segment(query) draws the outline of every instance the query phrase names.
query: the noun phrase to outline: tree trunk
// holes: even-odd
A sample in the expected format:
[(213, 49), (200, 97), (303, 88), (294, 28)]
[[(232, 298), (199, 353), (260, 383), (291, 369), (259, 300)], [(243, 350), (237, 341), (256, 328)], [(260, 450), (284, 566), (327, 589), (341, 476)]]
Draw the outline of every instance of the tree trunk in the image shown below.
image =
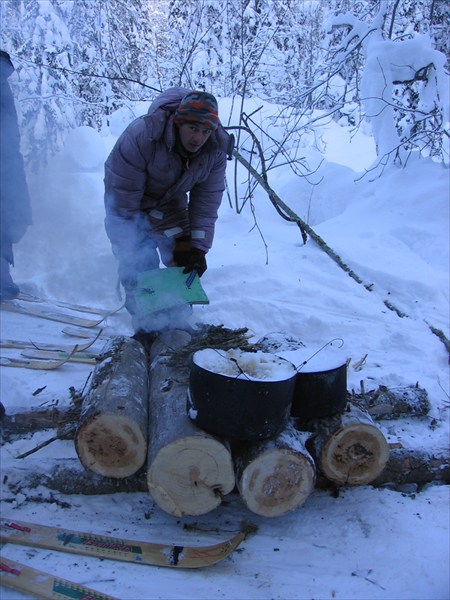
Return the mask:
[(79, 425), (75, 438), (75, 445), (78, 456), (85, 468), (107, 477), (120, 478), (128, 477), (141, 468), (145, 461), (147, 449), (148, 415), (148, 370), (147, 357), (141, 344), (135, 340), (120, 337), (107, 344), (103, 352), (105, 359), (97, 365), (94, 371), (89, 391), (83, 401)]
[(315, 468), (314, 461), (304, 445), (305, 437), (310, 435), (297, 431), (290, 422), (286, 429), (275, 439), (258, 442), (244, 442), (237, 444), (233, 451), (233, 456), (235, 464), (237, 486), (241, 496), (249, 510), (261, 516), (273, 517), (282, 515), (302, 505), (313, 491), (315, 482)]
[(189, 371), (189, 366), (178, 366), (171, 364), (171, 358), (175, 356), (176, 351), (188, 343), (190, 336), (185, 331), (174, 330), (159, 337), (153, 344), (151, 352), (151, 379), (149, 408), (150, 412), (149, 427), (148, 473), (147, 478), (150, 495), (161, 509), (175, 516), (204, 514), (216, 508), (221, 502), (224, 495), (232, 491), (235, 484), (230, 450), (225, 443), (201, 430), (187, 416), (187, 402)]
[(344, 485), (365, 485), (376, 479), (382, 472), (389, 458), (389, 446), (381, 431), (377, 428), (368, 413), (352, 405), (348, 405), (346, 411), (342, 414), (319, 420), (315, 422), (316, 433), (311, 441), (313, 455), (325, 477), (333, 482)]

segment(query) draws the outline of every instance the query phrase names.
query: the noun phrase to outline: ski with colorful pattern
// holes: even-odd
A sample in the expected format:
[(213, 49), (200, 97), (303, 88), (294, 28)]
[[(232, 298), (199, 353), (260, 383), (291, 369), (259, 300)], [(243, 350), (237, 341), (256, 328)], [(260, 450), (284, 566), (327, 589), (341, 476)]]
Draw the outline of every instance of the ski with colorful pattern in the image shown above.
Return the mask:
[(147, 565), (175, 568), (185, 568), (189, 569), (205, 567), (217, 563), (230, 555), (246, 537), (242, 532), (227, 540), (213, 545), (194, 547), (196, 546), (169, 545), (151, 542), (134, 541), (102, 535), (81, 532), (58, 527), (47, 526), (0, 518), (0, 541), (4, 543), (11, 543), (97, 557)]
[(28, 593), (39, 598), (52, 600), (56, 599), (65, 600), (119, 600), (115, 597), (104, 594), (87, 587), (45, 572), (40, 570), (29, 567), (18, 562), (5, 558), (0, 558), (0, 583), (5, 586), (14, 589), (23, 593)]

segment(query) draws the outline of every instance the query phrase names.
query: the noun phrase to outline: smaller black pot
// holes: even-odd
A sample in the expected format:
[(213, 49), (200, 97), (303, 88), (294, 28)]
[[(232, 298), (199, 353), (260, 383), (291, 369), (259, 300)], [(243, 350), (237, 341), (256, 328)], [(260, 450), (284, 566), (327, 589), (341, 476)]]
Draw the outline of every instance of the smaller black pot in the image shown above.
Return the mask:
[(345, 409), (347, 401), (347, 366), (345, 362), (342, 366), (328, 370), (316, 372), (300, 372), (297, 374), (291, 413), (293, 417), (299, 418), (303, 420), (310, 420), (325, 417), (332, 416), (341, 412)]
[(275, 437), (286, 427), (290, 414), (296, 378), (296, 371), (294, 365), (278, 357), (273, 358), (278, 361), (283, 361), (288, 367), (289, 375), (283, 380), (270, 381), (231, 377), (211, 371), (195, 363), (197, 352), (193, 358), (190, 374), (188, 410), (190, 416), (199, 427), (213, 434), (233, 440), (259, 440)]

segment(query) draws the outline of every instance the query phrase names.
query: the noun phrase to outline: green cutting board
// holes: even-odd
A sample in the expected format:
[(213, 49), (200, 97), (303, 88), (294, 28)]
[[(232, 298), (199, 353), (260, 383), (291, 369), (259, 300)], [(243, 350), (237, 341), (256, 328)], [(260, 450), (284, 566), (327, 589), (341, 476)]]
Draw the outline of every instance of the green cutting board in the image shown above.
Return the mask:
[(200, 280), (197, 273), (193, 272), (186, 274), (183, 273), (184, 267), (168, 267), (170, 268), (156, 269), (141, 273), (138, 277), (137, 286), (135, 293), (136, 306), (140, 314), (144, 315), (186, 304), (208, 304), (209, 300), (201, 285)]

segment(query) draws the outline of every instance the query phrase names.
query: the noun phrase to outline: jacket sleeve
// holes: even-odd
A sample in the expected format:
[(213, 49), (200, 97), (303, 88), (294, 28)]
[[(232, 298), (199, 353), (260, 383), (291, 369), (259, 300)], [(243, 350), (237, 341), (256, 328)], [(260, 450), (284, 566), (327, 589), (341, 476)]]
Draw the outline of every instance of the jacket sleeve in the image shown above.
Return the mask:
[(153, 267), (154, 255), (154, 245), (151, 239), (149, 227), (146, 216), (141, 209), (141, 203), (144, 193), (147, 174), (146, 168), (151, 141), (143, 118), (139, 118), (128, 126), (115, 145), (105, 164), (105, 208), (106, 212), (105, 227), (108, 236), (111, 242), (113, 251), (119, 261), (119, 275), (122, 283), (132, 281), (138, 273)]
[(191, 190), (189, 202), (189, 214), (192, 242), (192, 246), (202, 250), (208, 252), (212, 246), (214, 237), (215, 225), (225, 186), (226, 155), (223, 151), (218, 151), (212, 168), (207, 179), (205, 181), (198, 184)]

